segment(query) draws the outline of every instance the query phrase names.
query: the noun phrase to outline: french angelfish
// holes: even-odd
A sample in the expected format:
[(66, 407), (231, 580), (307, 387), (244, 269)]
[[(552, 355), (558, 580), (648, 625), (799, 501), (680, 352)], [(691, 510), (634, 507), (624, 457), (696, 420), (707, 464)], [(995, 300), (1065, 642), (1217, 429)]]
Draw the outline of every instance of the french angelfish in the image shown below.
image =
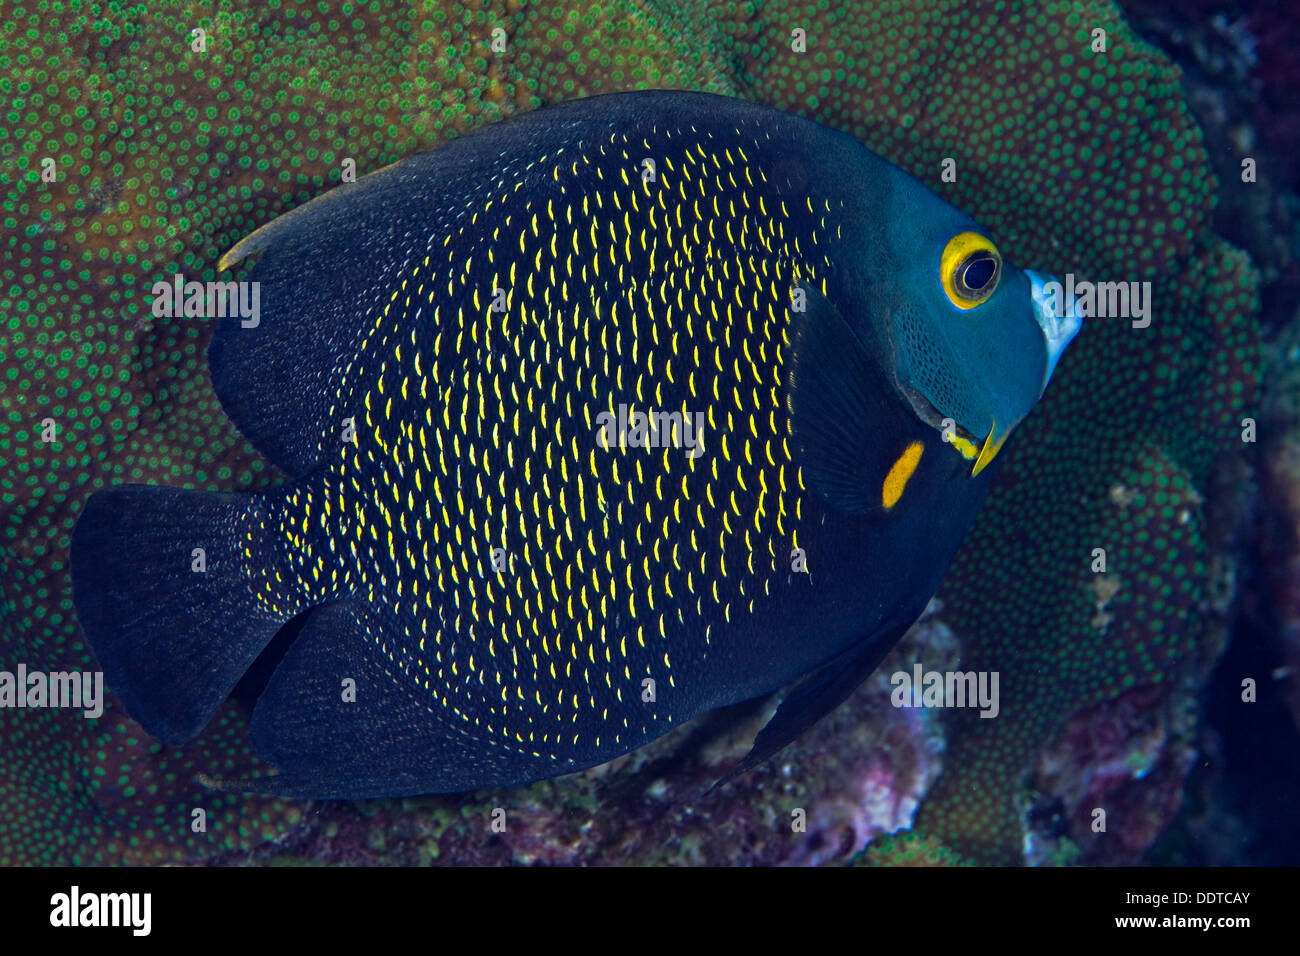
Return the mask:
[(125, 484), (92, 495), (74, 531), (71, 561), (76, 612), (111, 688), (147, 732), (172, 745), (196, 736), (288, 621), (306, 615), (257, 698), (250, 721), (254, 747), (275, 772), (230, 785), (301, 798), (370, 798), (522, 784), (590, 767), (637, 748), (701, 713), (800, 682), (760, 737), (746, 766), (773, 752), (844, 698), (877, 664), (934, 594), (989, 488), (999, 448), (1040, 397), (1078, 321), (1052, 313), (1045, 276), (1012, 267), (977, 223), (847, 135), (772, 108), (705, 94), (643, 91), (574, 101), (510, 119), (340, 186), (251, 233), (220, 260), (221, 270), (250, 259), (262, 306), (259, 323), (220, 319), (208, 357), (221, 405), (252, 443), (294, 480), (253, 494), (218, 494)]

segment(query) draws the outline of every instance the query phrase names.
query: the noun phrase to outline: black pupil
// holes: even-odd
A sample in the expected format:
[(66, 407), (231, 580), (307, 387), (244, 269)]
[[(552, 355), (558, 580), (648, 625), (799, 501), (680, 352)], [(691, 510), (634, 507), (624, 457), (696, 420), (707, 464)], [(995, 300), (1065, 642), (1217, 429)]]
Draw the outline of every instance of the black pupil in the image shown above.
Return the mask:
[(974, 260), (966, 266), (962, 276), (964, 285), (972, 291), (982, 291), (993, 278), (996, 268), (994, 260), (986, 256)]

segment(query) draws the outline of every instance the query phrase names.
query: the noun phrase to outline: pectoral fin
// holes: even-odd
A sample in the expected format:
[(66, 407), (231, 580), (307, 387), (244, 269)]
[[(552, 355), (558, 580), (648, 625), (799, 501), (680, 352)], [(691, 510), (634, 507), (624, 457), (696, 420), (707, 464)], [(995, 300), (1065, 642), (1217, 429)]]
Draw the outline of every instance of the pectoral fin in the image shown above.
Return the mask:
[(837, 309), (819, 290), (802, 286), (807, 309), (790, 312), (791, 356), (787, 363), (787, 392), (793, 439), (803, 476), (813, 491), (835, 509), (847, 513), (861, 513), (879, 505), (881, 482), (888, 464), (878, 459), (883, 419), (884, 380), (877, 363)]

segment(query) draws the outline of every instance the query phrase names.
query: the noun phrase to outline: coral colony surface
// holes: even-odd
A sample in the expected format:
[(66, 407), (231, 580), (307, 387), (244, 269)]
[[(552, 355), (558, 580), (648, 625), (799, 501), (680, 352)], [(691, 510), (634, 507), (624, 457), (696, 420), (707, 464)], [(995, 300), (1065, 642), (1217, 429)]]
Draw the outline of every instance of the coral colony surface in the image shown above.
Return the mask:
[[(1295, 118), (1282, 92), (1295, 57), (1278, 57), (1279, 36), (1296, 34), (1292, 13), (1267, 7), (1227, 16), (1214, 4), (1075, 2), (561, 2), (9, 2), (0, 11), (0, 185), (4, 194), (0, 291), (0, 670), (95, 671), (73, 604), (68, 552), (76, 520), (92, 492), (125, 482), (219, 491), (268, 487), (285, 478), (244, 439), (217, 402), (206, 359), (212, 321), (154, 315), (148, 293), (158, 279), (215, 280), (220, 256), (256, 228), (339, 184), (346, 159), (361, 175), (512, 115), (592, 94), (639, 89), (697, 90), (762, 102), (847, 132), (989, 229), (1009, 262), (1082, 280), (1149, 283), (1147, 318), (1087, 322), (1034, 413), (1018, 427), (984, 507), (928, 611), (850, 699), (770, 761), (716, 790), (708, 790), (748, 749), (778, 700), (759, 700), (714, 712), (606, 765), (518, 788), (400, 799), (310, 802), (213, 789), (213, 781), (266, 771), (249, 738), (252, 674), (194, 741), (167, 747), (145, 733), (108, 689), (98, 718), (58, 707), (0, 708), (0, 863), (492, 863), (892, 865), (1296, 862), (1295, 828), (1261, 819), (1248, 800), (1253, 764), (1232, 749), (1247, 738), (1272, 758), (1281, 789), (1295, 790), (1300, 681), (1300, 491), (1300, 336), (1296, 330)], [(898, 706), (891, 675), (919, 670), (998, 672), (1001, 704), (994, 720), (968, 710)]]

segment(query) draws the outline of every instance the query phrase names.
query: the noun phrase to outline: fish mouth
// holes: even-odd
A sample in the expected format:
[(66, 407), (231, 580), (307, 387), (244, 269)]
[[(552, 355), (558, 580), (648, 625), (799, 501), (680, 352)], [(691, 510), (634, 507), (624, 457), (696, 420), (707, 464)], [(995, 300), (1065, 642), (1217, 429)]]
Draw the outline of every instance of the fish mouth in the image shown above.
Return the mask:
[(1083, 316), (1076, 297), (1064, 303), (1064, 287), (1053, 275), (1028, 270), (1024, 271), (1030, 282), (1035, 318), (1043, 333), (1047, 348), (1047, 363), (1040, 395), (1044, 392), (1065, 348), (1081, 329)]

